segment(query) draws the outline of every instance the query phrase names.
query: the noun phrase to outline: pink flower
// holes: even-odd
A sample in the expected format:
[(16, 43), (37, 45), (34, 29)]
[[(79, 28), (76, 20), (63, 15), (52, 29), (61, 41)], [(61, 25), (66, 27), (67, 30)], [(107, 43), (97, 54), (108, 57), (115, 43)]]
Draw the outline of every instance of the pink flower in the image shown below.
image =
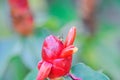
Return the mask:
[(70, 30), (66, 39), (65, 42), (63, 42), (58, 38), (52, 35), (48, 36), (44, 41), (42, 49), (42, 61), (38, 63), (38, 69), (39, 71), (37, 76), (37, 80), (43, 80), (48, 77), (48, 78), (52, 79), (60, 77), (68, 74), (70, 70), (72, 61), (72, 54), (76, 52), (77, 50), (77, 48), (73, 45), (74, 39), (75, 41), (76, 32), (76, 28), (74, 27), (73, 26)]

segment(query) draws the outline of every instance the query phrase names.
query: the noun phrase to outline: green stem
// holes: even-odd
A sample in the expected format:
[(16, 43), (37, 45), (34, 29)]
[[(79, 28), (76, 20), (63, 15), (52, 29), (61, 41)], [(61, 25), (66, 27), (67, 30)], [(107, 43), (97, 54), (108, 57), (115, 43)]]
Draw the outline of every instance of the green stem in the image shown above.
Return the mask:
[(68, 76), (73, 80), (82, 80), (82, 79), (77, 77), (70, 73), (68, 73), (67, 76)]

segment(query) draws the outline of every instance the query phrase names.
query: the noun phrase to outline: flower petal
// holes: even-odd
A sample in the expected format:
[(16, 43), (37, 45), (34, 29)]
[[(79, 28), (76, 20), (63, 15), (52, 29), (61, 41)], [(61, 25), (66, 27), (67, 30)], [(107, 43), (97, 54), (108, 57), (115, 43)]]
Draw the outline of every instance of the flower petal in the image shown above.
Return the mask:
[(63, 41), (61, 41), (56, 37), (52, 35), (48, 36), (45, 40), (43, 44), (42, 51), (42, 56), (43, 60), (50, 62), (52, 60), (58, 58), (58, 57), (61, 53), (62, 49), (63, 51), (64, 46), (62, 42)]
[(62, 58), (64, 58), (70, 56), (75, 53), (78, 49), (79, 48), (72, 46), (74, 45), (71, 45), (69, 46), (64, 49), (63, 50), (60, 56)]
[(51, 70), (52, 66), (52, 64), (45, 61), (44, 61), (41, 66), (38, 73), (37, 78), (36, 80), (43, 80), (48, 77), (49, 74)]
[(41, 66), (44, 61), (40, 61), (39, 63), (38, 61), (38, 67), (37, 65), (38, 69), (39, 70)]
[(73, 27), (69, 30), (67, 37), (65, 41), (65, 47), (66, 47), (73, 44), (74, 41), (76, 36), (76, 29), (77, 28)]

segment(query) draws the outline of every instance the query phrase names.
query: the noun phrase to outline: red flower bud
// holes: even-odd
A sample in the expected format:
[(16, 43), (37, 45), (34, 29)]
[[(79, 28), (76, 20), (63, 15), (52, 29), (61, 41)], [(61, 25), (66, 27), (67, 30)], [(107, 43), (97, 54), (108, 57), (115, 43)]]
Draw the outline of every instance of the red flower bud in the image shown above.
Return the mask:
[(73, 45), (74, 40), (76, 35), (76, 28), (74, 27), (72, 28), (71, 28), (66, 39), (65, 43), (61, 41), (61, 40), (56, 37), (52, 35), (48, 36), (44, 41), (42, 49), (42, 59), (43, 59), (42, 61), (38, 63), (38, 69), (39, 71), (37, 76), (37, 80), (43, 80), (48, 77), (51, 79), (57, 78), (65, 75), (69, 73), (71, 67), (72, 59), (72, 54), (76, 52), (77, 50), (78, 49), (74, 46)]
[(28, 1), (29, 0), (8, 0), (9, 2), (11, 14), (13, 25), (15, 30), (19, 33), (23, 35), (30, 35), (28, 34), (32, 33), (33, 27), (33, 18), (29, 8)]

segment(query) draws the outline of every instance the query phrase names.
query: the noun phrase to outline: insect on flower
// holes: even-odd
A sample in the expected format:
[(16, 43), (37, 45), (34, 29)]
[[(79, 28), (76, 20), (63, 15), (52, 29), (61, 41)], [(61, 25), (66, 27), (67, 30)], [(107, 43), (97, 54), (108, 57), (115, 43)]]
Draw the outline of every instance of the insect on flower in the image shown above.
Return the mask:
[(63, 42), (58, 38), (55, 36), (51, 35), (47, 37), (44, 41), (42, 48), (42, 62), (41, 60), (38, 64), (38, 68), (39, 72), (38, 70), (37, 80), (43, 80), (48, 77), (48, 78), (53, 79), (63, 76), (67, 75), (69, 72), (71, 67), (72, 59), (72, 55), (79, 49), (73, 45), (75, 39), (76, 33), (76, 29), (77, 28), (73, 27), (69, 30), (67, 37), (65, 41)]

